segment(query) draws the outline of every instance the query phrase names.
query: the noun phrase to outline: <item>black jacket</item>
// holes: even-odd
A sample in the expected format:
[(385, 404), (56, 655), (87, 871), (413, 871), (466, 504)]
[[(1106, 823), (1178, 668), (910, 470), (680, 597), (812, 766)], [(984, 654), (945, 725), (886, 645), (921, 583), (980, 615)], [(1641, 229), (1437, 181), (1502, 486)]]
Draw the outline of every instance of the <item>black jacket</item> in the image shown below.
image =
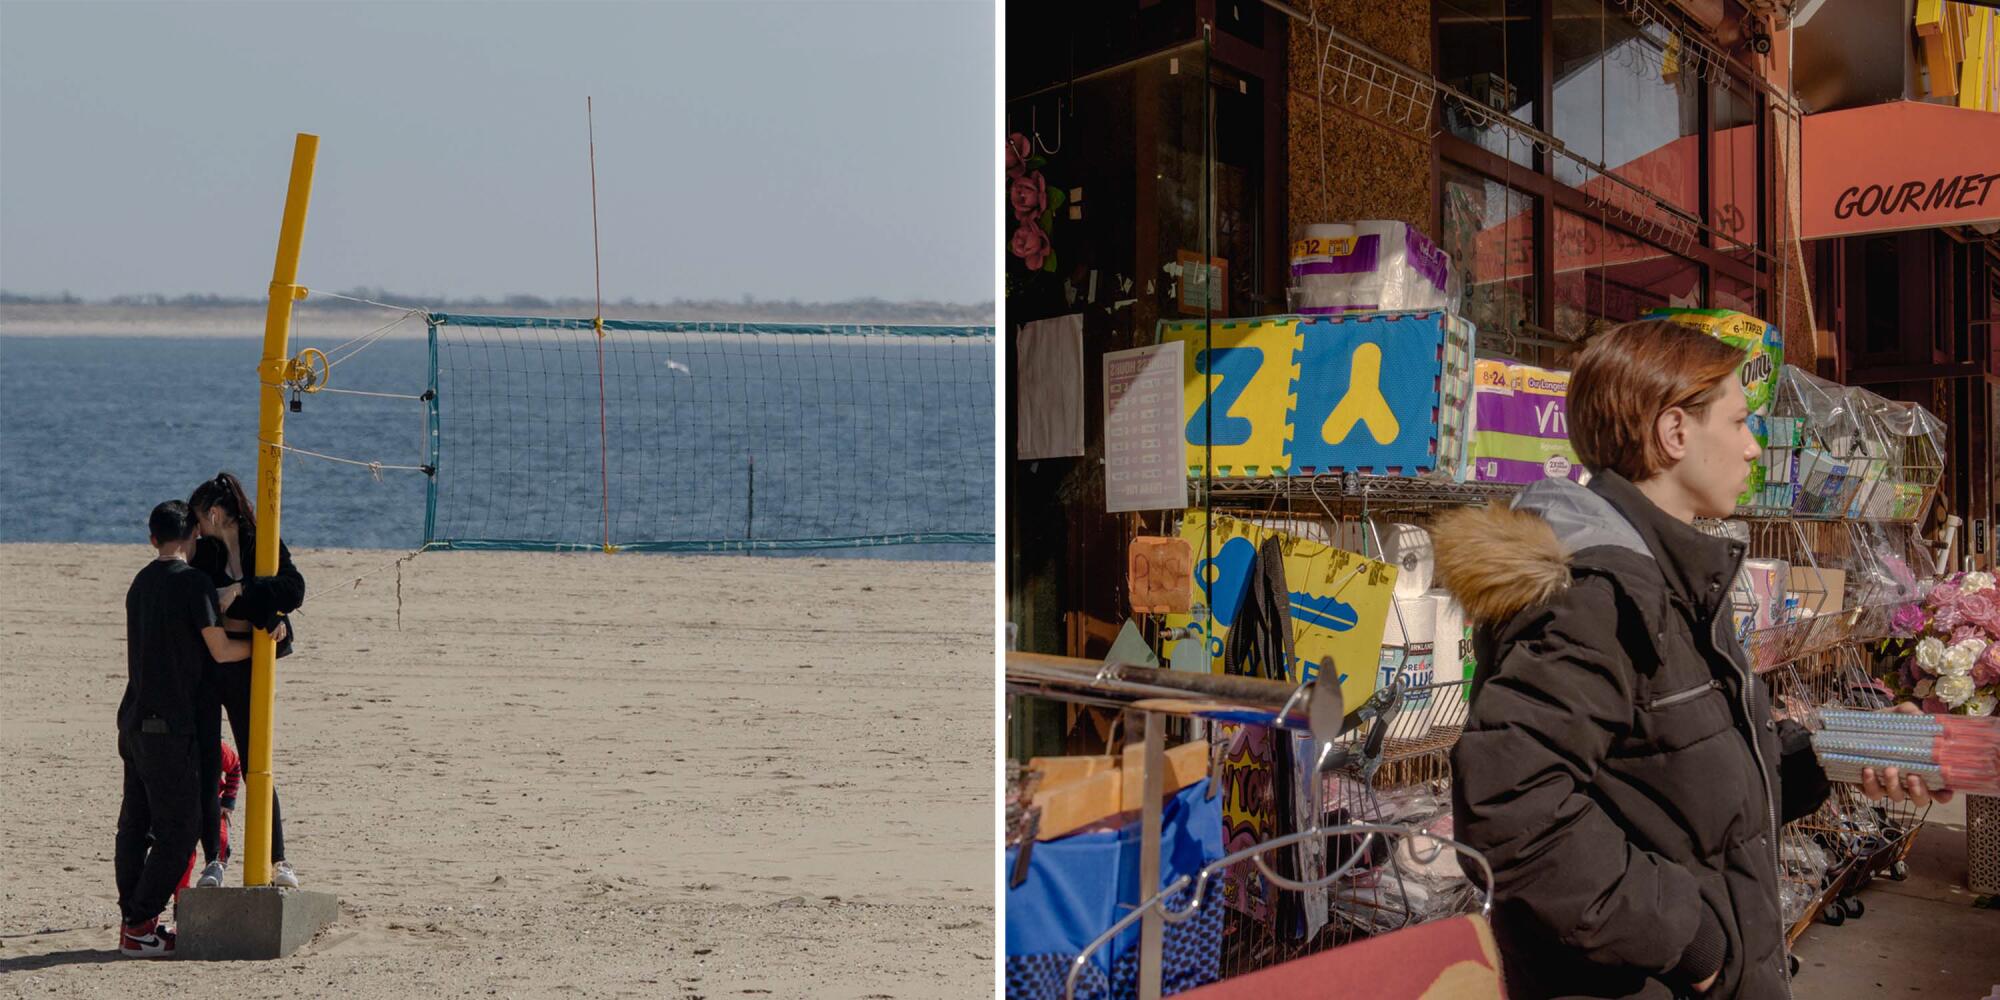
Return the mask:
[(1485, 854), (1496, 874), (1494, 924), (1511, 997), (1674, 997), (1719, 969), (1710, 997), (1786, 998), (1789, 980), (1777, 878), (1778, 826), (1817, 808), (1828, 790), (1801, 726), (1771, 722), (1771, 699), (1730, 630), (1728, 595), (1745, 552), (1740, 543), (1708, 536), (1669, 517), (1622, 476), (1602, 471), (1587, 489), (1565, 480), (1547, 480), (1523, 490), (1513, 507), (1449, 514), (1434, 528), (1438, 576), (1477, 623), (1472, 701), (1465, 733), (1453, 752), (1455, 828), (1459, 838)]
[[(278, 572), (272, 576), (238, 579), (228, 574), (228, 550), (221, 540), (204, 536), (198, 540), (190, 564), (209, 575), (218, 590), (239, 581), (243, 586), (235, 601), (223, 611), (225, 617), (243, 620), (268, 631), (275, 628), (280, 618), (300, 608), (305, 594), (305, 584), (282, 540), (279, 544)], [(287, 638), (278, 644), (276, 655), (281, 658), (290, 654), (297, 635), (297, 622), (285, 617), (288, 627)], [(243, 551), (246, 561), (254, 556), (247, 546)]]

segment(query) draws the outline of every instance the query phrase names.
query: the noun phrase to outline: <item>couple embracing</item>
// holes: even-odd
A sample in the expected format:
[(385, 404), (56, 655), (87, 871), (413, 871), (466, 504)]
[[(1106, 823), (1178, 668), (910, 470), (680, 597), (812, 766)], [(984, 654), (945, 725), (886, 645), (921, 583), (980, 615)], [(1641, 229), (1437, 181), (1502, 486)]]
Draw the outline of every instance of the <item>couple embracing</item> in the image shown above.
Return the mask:
[[(303, 603), (304, 583), (281, 541), (277, 575), (253, 576), (256, 532), (255, 514), (239, 480), (225, 472), (195, 488), (188, 502), (166, 501), (152, 509), (148, 529), (158, 557), (137, 574), (127, 594), (128, 685), (118, 712), (119, 749), (124, 769), (123, 795), (116, 835), (115, 866), (122, 920), (120, 950), (129, 957), (171, 956), (175, 935), (157, 919), (189, 873), (191, 855), (198, 843), (205, 862), (198, 886), (222, 886), (226, 873), (226, 809), (218, 790), (225, 778), (220, 719), (227, 713), (236, 747), (250, 758), (250, 639), (253, 626), (272, 633), (279, 658), (290, 654), (293, 638), (288, 615)], [(273, 791), (271, 829), (272, 885), (296, 889), (299, 880), (286, 859), (277, 795)]]

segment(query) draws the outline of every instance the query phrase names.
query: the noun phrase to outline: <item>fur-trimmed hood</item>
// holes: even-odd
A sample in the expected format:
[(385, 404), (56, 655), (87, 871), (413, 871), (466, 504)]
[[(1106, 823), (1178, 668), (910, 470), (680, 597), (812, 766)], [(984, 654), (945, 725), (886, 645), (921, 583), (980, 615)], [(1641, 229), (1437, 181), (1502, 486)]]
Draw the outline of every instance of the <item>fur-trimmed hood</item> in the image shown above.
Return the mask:
[(1435, 518), (1431, 528), (1436, 585), (1450, 592), (1474, 622), (1502, 622), (1523, 610), (1549, 602), (1569, 586), (1571, 555), (1585, 548), (1613, 545), (1651, 559), (1651, 553), (1638, 532), (1608, 500), (1569, 479), (1547, 478), (1524, 488), (1509, 504), (1449, 511)]

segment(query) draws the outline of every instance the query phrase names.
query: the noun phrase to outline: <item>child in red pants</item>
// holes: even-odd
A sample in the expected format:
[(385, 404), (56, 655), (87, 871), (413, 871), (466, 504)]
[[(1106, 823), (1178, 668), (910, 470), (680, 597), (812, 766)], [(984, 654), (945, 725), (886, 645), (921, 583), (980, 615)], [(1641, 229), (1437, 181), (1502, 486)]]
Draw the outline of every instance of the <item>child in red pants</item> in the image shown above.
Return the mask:
[[(222, 773), (218, 791), (221, 812), (219, 861), (227, 861), (231, 855), (229, 835), (229, 818), (233, 811), (243, 772), (241, 762), (232, 747), (225, 741), (220, 743), (220, 753), (222, 764)], [(188, 888), (201, 857), (201, 851), (198, 844), (190, 857), (189, 865), (180, 882), (174, 897), (177, 903), (179, 892)]]

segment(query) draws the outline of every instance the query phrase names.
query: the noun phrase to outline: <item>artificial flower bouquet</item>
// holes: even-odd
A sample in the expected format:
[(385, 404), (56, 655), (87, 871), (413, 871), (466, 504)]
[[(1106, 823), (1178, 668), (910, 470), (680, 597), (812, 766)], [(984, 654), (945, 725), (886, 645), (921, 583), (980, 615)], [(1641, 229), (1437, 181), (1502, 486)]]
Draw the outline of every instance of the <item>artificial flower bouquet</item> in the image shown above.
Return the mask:
[(1899, 696), (1918, 702), (1926, 713), (1990, 717), (2000, 703), (2000, 589), (1991, 573), (1967, 572), (1954, 575), (1932, 586), (1922, 600), (1899, 607), (1891, 616), (1892, 645), (1903, 653), (1900, 668), (1884, 679)]

